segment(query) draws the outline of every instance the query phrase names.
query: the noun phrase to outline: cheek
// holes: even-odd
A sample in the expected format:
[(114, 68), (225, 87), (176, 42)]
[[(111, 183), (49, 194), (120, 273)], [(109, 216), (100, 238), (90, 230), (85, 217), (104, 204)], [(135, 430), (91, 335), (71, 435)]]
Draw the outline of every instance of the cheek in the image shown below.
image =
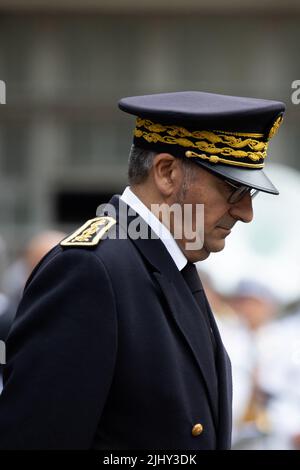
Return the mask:
[(204, 218), (205, 232), (208, 232), (214, 229), (219, 223), (227, 212), (227, 209), (223, 207), (223, 204), (219, 203), (220, 204), (209, 205), (205, 205), (204, 208)]

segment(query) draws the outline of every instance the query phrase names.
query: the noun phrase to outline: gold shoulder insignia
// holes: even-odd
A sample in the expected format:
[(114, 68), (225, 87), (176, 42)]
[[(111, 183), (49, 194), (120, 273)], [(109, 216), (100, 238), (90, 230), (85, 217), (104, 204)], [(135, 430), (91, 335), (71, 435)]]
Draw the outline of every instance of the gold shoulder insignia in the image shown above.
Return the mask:
[(59, 243), (62, 247), (75, 246), (93, 246), (97, 245), (103, 236), (116, 222), (115, 218), (104, 216), (88, 220), (85, 224), (78, 229), (72, 234)]

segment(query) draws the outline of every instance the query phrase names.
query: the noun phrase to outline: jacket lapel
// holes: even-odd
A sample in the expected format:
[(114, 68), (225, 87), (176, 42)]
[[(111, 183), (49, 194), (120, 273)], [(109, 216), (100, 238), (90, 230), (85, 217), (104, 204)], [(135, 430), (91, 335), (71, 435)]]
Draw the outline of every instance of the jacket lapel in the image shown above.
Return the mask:
[(155, 277), (167, 302), (170, 311), (184, 339), (188, 345), (200, 370), (203, 379), (205, 384), (215, 422), (217, 425), (218, 413), (218, 393), (216, 376), (212, 367), (215, 360), (210, 334), (204, 319), (190, 292), (182, 279), (170, 281), (164, 274), (157, 272), (153, 272)]
[(207, 306), (210, 314), (212, 327), (217, 344), (218, 345), (216, 358), (218, 377), (219, 401), (219, 415), (218, 438), (218, 447), (221, 449), (227, 449), (231, 447), (232, 414), (232, 381), (231, 362), (223, 343), (213, 314), (206, 297)]
[(219, 408), (220, 412), (219, 415), (218, 438), (217, 442), (220, 449), (230, 449), (231, 445), (232, 416), (232, 384), (231, 363), (228, 355), (224, 347), (219, 349), (217, 364), (218, 372), (219, 394)]

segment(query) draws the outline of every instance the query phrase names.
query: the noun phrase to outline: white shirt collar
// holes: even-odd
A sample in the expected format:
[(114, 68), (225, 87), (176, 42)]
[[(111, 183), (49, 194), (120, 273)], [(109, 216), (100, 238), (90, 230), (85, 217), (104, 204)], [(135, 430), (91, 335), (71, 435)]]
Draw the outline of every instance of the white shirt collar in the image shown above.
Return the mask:
[(123, 201), (129, 206), (140, 216), (144, 219), (153, 231), (160, 239), (165, 246), (180, 272), (184, 268), (187, 263), (187, 259), (182, 252), (179, 247), (172, 235), (165, 225), (162, 224), (159, 220), (144, 204), (131, 190), (129, 186), (124, 189), (124, 191), (120, 198)]

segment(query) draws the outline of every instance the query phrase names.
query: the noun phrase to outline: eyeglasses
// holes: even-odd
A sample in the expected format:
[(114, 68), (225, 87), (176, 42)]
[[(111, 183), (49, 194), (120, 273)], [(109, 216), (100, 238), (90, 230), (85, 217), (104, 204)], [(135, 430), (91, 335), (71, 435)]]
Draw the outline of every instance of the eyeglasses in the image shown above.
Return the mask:
[(234, 188), (232, 192), (228, 198), (227, 202), (231, 204), (237, 203), (237, 202), (241, 201), (244, 196), (248, 193), (249, 193), (251, 198), (253, 199), (259, 192), (259, 190), (250, 187), (245, 185), (239, 185), (235, 184), (230, 181), (225, 179), (224, 181), (233, 188)]

